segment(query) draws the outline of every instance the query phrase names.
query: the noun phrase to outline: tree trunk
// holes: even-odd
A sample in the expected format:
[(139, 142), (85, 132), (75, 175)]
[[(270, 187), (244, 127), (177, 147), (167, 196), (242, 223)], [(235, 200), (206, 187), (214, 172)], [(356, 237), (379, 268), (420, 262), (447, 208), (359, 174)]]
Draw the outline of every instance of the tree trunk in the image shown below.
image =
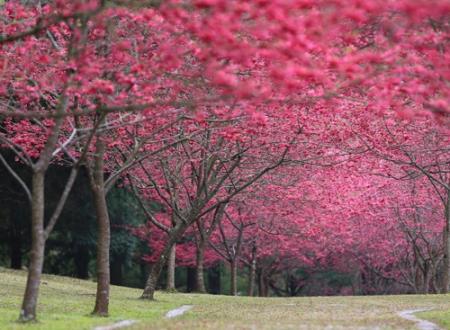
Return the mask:
[(429, 265), (425, 262), (424, 265), (423, 284), (422, 293), (424, 294), (428, 294), (429, 292), (429, 286), (431, 278), (431, 274)]
[(248, 296), (254, 296), (255, 290), (256, 269), (256, 261), (257, 263), (256, 256), (256, 246), (254, 245), (252, 249), (252, 257), (249, 272), (249, 277), (248, 292)]
[(189, 292), (193, 292), (195, 291), (196, 279), (196, 269), (191, 267), (187, 267), (186, 270), (186, 291)]
[(414, 268), (415, 266), (414, 273), (414, 292), (415, 294), (419, 294), (421, 291), (422, 284), (423, 282), (422, 278), (423, 276), (423, 272), (422, 272), (420, 267), (419, 262), (417, 259), (417, 254), (415, 253), (416, 262), (415, 263)]
[(96, 258), (97, 278), (97, 287), (95, 307), (92, 314), (100, 316), (108, 316), (109, 298), (110, 274), (110, 222), (107, 205), (104, 177), (104, 162), (105, 144), (102, 138), (98, 136), (96, 144), (96, 152), (94, 160), (94, 172), (90, 180), (97, 220), (98, 233), (97, 242), (97, 254)]
[(231, 276), (230, 277), (231, 282), (230, 291), (231, 291), (230, 294), (234, 296), (237, 296), (237, 260), (233, 260), (230, 265)]
[(166, 290), (170, 291), (174, 291), (176, 290), (175, 281), (176, 258), (176, 242), (172, 247), (170, 251), (167, 266), (167, 279)]
[(200, 237), (199, 241), (200, 240), (197, 245), (196, 256), (196, 280), (195, 291), (199, 293), (207, 293), (204, 278), (204, 257), (205, 243)]
[(449, 284), (450, 280), (450, 191), (447, 191), (447, 198), (445, 208), (445, 218), (446, 222), (443, 234), (444, 252), (443, 267), (442, 286), (441, 293), (448, 293)]
[(106, 201), (103, 186), (99, 185), (93, 190), (94, 196), (94, 203), (96, 211), (97, 223), (98, 229), (96, 267), (97, 269), (97, 287), (95, 307), (94, 306), (93, 314), (101, 316), (108, 316), (109, 296), (110, 272), (110, 262), (109, 258), (110, 248), (110, 224)]
[(154, 295), (156, 288), (157, 283), (162, 271), (168, 260), (173, 246), (181, 237), (184, 233), (187, 228), (187, 225), (183, 225), (178, 227), (173, 227), (173, 228), (169, 235), (170, 235), (169, 239), (164, 248), (159, 258), (153, 266), (149, 275), (141, 298), (144, 299), (154, 300)]
[(31, 221), (32, 238), (30, 256), (30, 260), (28, 272), (27, 281), (20, 314), (19, 321), (23, 322), (34, 321), (36, 320), (36, 309), (39, 291), (40, 282), (44, 260), (45, 245), (44, 226), (44, 193), (45, 171), (38, 171), (33, 173), (32, 180)]
[(258, 286), (259, 296), (262, 297), (267, 297), (268, 295), (268, 286), (267, 281), (265, 278), (263, 274), (263, 273), (262, 269), (259, 273), (258, 271)]
[(208, 292), (212, 294), (220, 294), (221, 292), (221, 263), (218, 263), (216, 266), (209, 268), (207, 272), (208, 276)]

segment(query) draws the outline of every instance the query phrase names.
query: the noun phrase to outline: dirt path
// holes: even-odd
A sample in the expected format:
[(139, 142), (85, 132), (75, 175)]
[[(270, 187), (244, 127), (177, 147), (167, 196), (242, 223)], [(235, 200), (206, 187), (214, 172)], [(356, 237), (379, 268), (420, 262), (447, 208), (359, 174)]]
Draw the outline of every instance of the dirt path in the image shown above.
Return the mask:
[(98, 326), (93, 329), (95, 330), (113, 330), (130, 326), (138, 322), (134, 320), (124, 320), (110, 325), (102, 326)]
[(189, 310), (193, 308), (193, 306), (191, 305), (184, 305), (176, 309), (168, 311), (165, 316), (167, 318), (173, 318), (179, 316), (183, 314)]
[(434, 323), (418, 318), (413, 314), (419, 312), (428, 311), (432, 309), (427, 309), (425, 308), (423, 309), (404, 310), (397, 313), (399, 316), (405, 319), (415, 322), (418, 329), (423, 330), (439, 330), (440, 328)]

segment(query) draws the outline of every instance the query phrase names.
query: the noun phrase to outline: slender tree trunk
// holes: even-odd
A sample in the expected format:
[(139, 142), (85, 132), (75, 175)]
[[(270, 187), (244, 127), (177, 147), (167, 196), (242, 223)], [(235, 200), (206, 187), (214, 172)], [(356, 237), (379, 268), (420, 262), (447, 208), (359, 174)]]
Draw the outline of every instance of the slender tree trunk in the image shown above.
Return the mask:
[(186, 291), (189, 292), (193, 292), (195, 291), (196, 279), (196, 269), (192, 267), (186, 267)]
[(231, 295), (236, 296), (237, 296), (237, 260), (233, 260), (230, 264), (231, 268), (230, 270), (231, 272), (230, 277), (231, 283), (230, 290)]
[(110, 222), (107, 205), (104, 177), (104, 162), (105, 144), (102, 138), (98, 136), (96, 144), (96, 152), (94, 160), (94, 172), (90, 180), (97, 220), (98, 233), (97, 242), (97, 254), (96, 258), (97, 276), (97, 287), (95, 307), (92, 314), (100, 316), (108, 316), (109, 298), (110, 274)]
[(424, 267), (423, 284), (423, 288), (422, 293), (424, 294), (428, 294), (429, 292), (429, 286), (431, 278), (431, 274), (429, 265), (426, 263), (424, 263)]
[(169, 258), (172, 247), (181, 237), (184, 233), (187, 228), (186, 224), (178, 227), (174, 227), (169, 235), (170, 235), (169, 239), (164, 248), (159, 258), (153, 266), (149, 275), (141, 298), (144, 299), (154, 300), (154, 295), (156, 288), (156, 286), (162, 270), (166, 264)]
[(206, 242), (204, 242), (200, 237), (199, 241), (200, 240), (197, 245), (196, 256), (196, 282), (195, 291), (201, 293), (205, 293), (207, 292), (204, 279), (204, 254)]
[(266, 279), (264, 275), (262, 269), (259, 273), (258, 271), (258, 286), (259, 296), (262, 297), (267, 297), (268, 295), (268, 284)]
[(25, 293), (23, 299), (19, 320), (23, 322), (34, 321), (36, 320), (36, 309), (39, 291), (41, 277), (44, 260), (45, 245), (44, 226), (44, 193), (45, 171), (35, 171), (32, 176), (32, 198), (31, 203), (32, 237), (29, 266)]
[(209, 268), (207, 272), (208, 276), (208, 284), (209, 284), (208, 288), (208, 292), (212, 294), (220, 294), (221, 292), (221, 263), (216, 264), (218, 265)]
[(442, 286), (441, 293), (448, 293), (449, 284), (450, 280), (450, 191), (447, 191), (447, 199), (445, 207), (445, 219), (446, 221), (443, 236), (444, 253), (443, 266), (442, 282)]
[(257, 264), (256, 255), (256, 247), (257, 246), (253, 245), (252, 252), (252, 257), (249, 272), (249, 277), (248, 292), (248, 296), (254, 296), (255, 292), (256, 269)]
[(97, 246), (96, 269), (97, 267), (97, 287), (95, 307), (94, 306), (93, 314), (101, 316), (108, 316), (109, 296), (110, 272), (110, 262), (109, 258), (110, 248), (110, 223), (104, 191), (102, 185), (97, 187), (101, 189), (94, 189), (94, 202), (96, 211), (98, 231)]
[(176, 242), (172, 247), (170, 251), (170, 252), (167, 265), (167, 279), (166, 290), (170, 291), (174, 291), (176, 290), (175, 283), (175, 279), (176, 259)]
[[(45, 222), (44, 218), (45, 214), (45, 175), (51, 159), (54, 148), (58, 141), (59, 132), (64, 120), (62, 116), (55, 119), (53, 127), (37, 162), (31, 166), (32, 170), (31, 209), (31, 234), (32, 238), (30, 255), (30, 259), (26, 287), (20, 312), (19, 321), (26, 322), (36, 320), (36, 310), (40, 283), (44, 260), (46, 233)], [(60, 97), (60, 103), (57, 108), (57, 113), (63, 113), (66, 107), (67, 96)], [(59, 214), (54, 214), (56, 220)]]
[(414, 293), (418, 295), (421, 291), (422, 283), (422, 277), (423, 273), (421, 269), (421, 260), (417, 252), (417, 250), (415, 246), (413, 246), (414, 256)]
[(438, 285), (437, 284), (436, 277), (437, 279), (435, 265), (433, 265), (433, 269), (430, 282), (430, 292), (435, 293), (433, 294), (438, 294), (440, 293), (440, 289)]

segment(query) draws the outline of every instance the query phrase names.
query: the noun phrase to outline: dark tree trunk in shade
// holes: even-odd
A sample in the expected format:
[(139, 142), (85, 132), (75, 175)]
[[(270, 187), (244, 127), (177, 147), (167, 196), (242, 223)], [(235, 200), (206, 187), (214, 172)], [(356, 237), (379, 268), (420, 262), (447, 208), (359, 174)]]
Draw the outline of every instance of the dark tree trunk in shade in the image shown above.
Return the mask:
[(39, 292), (39, 288), (44, 260), (45, 245), (44, 226), (44, 189), (45, 171), (38, 171), (33, 173), (32, 178), (32, 199), (31, 201), (32, 239), (30, 255), (30, 262), (28, 268), (28, 273), (25, 292), (19, 318), (19, 321), (26, 322), (36, 320), (36, 309)]
[(234, 296), (238, 295), (237, 294), (237, 261), (235, 260), (233, 260), (230, 265), (230, 282), (231, 280), (230, 287), (230, 294)]
[(154, 300), (154, 295), (156, 288), (157, 283), (163, 269), (166, 265), (169, 258), (173, 246), (182, 236), (187, 229), (187, 225), (183, 224), (173, 228), (170, 237), (165, 246), (160, 256), (157, 261), (153, 265), (150, 274), (148, 277), (141, 299), (147, 299)]
[(220, 294), (221, 292), (221, 265), (219, 262), (216, 266), (212, 267), (207, 270), (208, 282), (208, 289), (209, 293), (216, 294)]
[(262, 271), (261, 271), (257, 273), (258, 275), (258, 286), (259, 296), (262, 297), (267, 297), (268, 295), (268, 284), (266, 279), (262, 273)]
[(187, 267), (186, 269), (187, 275), (186, 282), (187, 280), (186, 286), (187, 284), (186, 291), (189, 292), (193, 292), (195, 291), (196, 279), (196, 269), (192, 267)]

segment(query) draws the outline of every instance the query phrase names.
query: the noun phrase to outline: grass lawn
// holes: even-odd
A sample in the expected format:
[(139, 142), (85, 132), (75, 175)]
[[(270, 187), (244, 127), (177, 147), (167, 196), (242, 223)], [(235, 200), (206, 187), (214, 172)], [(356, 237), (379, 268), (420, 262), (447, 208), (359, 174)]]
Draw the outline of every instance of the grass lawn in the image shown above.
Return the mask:
[[(93, 308), (96, 283), (63, 277), (45, 275), (42, 282), (38, 313), (39, 323), (25, 325), (16, 323), (26, 278), (25, 272), (7, 270), (0, 267), (0, 329), (19, 329), (23, 330), (48, 329), (91, 329), (97, 325), (104, 325), (127, 319), (140, 321), (127, 329), (293, 329), (414, 329), (414, 324), (397, 316), (396, 312), (406, 309), (433, 308), (433, 311), (418, 313), (417, 316), (436, 322), (444, 328), (450, 329), (450, 295), (373, 296), (369, 297), (257, 298), (186, 294), (171, 294), (159, 292), (156, 296), (157, 301), (151, 302), (138, 299), (141, 290), (113, 286), (111, 289), (110, 318), (91, 317), (89, 314)], [(174, 319), (164, 319), (165, 312), (183, 305), (195, 305), (192, 309), (185, 314)]]

